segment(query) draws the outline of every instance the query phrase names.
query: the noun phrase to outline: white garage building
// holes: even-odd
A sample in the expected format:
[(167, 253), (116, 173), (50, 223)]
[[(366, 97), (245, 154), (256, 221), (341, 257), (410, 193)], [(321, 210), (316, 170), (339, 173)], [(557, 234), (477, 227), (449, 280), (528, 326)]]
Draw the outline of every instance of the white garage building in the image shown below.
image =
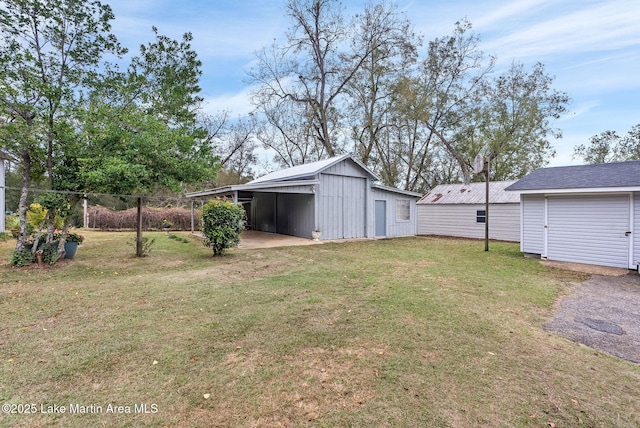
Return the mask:
[[(417, 235), (438, 235), (481, 239), (485, 237), (486, 205), (486, 183), (470, 183), (468, 184), (443, 184), (435, 187), (417, 202)], [(504, 189), (516, 181), (498, 181), (490, 182), (489, 199), (489, 239), (518, 242), (520, 238), (520, 198), (518, 192), (508, 192)]]
[(524, 253), (537, 254), (546, 259), (633, 269), (637, 269), (640, 261), (640, 160), (616, 163), (548, 168), (536, 170), (507, 188), (507, 190), (521, 192), (521, 249)]

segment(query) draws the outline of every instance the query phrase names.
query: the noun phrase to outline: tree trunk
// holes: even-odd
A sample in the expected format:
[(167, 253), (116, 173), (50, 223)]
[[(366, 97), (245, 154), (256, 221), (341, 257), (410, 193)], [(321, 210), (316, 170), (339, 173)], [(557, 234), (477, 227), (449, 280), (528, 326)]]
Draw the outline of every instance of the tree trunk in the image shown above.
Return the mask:
[(56, 262), (59, 260), (64, 258), (66, 254), (65, 247), (66, 240), (68, 233), (68, 228), (70, 224), (71, 220), (71, 216), (67, 216), (64, 220), (63, 228), (61, 234), (57, 250)]
[(27, 237), (27, 218), (26, 214), (28, 209), (27, 202), (30, 183), (31, 159), (28, 149), (25, 149), (22, 154), (22, 181), (21, 192), (19, 202), (19, 212), (20, 230), (15, 250), (17, 253), (25, 248)]

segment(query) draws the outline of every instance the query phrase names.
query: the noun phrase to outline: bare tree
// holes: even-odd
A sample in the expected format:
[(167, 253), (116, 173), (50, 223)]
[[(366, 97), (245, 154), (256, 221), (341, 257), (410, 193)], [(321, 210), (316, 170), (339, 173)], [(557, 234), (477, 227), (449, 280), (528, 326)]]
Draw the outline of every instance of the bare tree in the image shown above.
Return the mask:
[(240, 119), (235, 123), (231, 125), (230, 130), (226, 139), (226, 143), (223, 147), (224, 155), (219, 158), (223, 169), (229, 177), (233, 179), (233, 184), (245, 182), (253, 179), (253, 174), (252, 167), (257, 161), (255, 150), (257, 146), (256, 137), (258, 126), (255, 116), (251, 116)]
[(379, 141), (388, 137), (389, 117), (395, 96), (393, 85), (397, 78), (417, 61), (417, 48), (421, 42), (421, 38), (415, 35), (411, 24), (395, 5), (384, 2), (378, 4), (366, 6), (363, 14), (357, 16), (357, 29), (353, 42), (353, 51), (370, 52), (347, 86), (350, 98), (347, 111), (351, 124), (352, 136), (355, 146), (355, 151), (363, 162), (375, 169), (378, 162), (383, 161), (389, 153), (380, 153), (380, 149), (383, 144)]
[(495, 59), (479, 50), (479, 36), (473, 33), (471, 24), (464, 20), (457, 23), (452, 35), (436, 39), (429, 43), (428, 55), (423, 63), (421, 72), (417, 79), (425, 98), (422, 102), (426, 106), (424, 124), (429, 131), (429, 138), (433, 137), (457, 161), (464, 182), (470, 181), (471, 175), (469, 165), (464, 155), (464, 149), (456, 138), (456, 132), (468, 121), (468, 114), (475, 106), (484, 81), (489, 73), (493, 70)]
[(233, 120), (229, 117), (229, 111), (221, 111), (214, 114), (201, 114), (198, 118), (198, 124), (206, 133), (205, 139), (209, 145), (213, 146), (214, 152), (218, 158), (221, 169), (218, 174), (213, 185), (218, 186), (229, 184), (236, 184), (248, 181), (253, 178), (252, 166), (257, 162), (255, 151), (257, 147), (257, 136), (259, 128), (258, 122), (254, 115)]
[[(343, 110), (342, 106), (348, 84), (374, 51), (380, 47), (381, 41), (374, 40), (368, 44), (353, 43), (355, 24), (353, 19), (345, 19), (344, 9), (338, 0), (289, 0), (285, 9), (292, 20), (292, 26), (287, 34), (287, 42), (283, 45), (274, 44), (257, 53), (258, 65), (249, 73), (252, 81), (260, 85), (254, 96), (254, 102), (262, 113), (271, 112), (268, 116), (269, 123), (277, 128), (280, 133), (287, 132), (289, 127), (281, 122), (273, 123), (274, 119), (282, 120), (285, 116), (280, 112), (292, 110), (282, 104), (291, 103), (301, 106), (305, 121), (305, 126), (312, 131), (311, 135), (330, 157), (344, 150)], [(285, 141), (294, 140), (289, 134)], [(310, 140), (304, 141), (315, 146)]]
[(503, 153), (493, 162), (497, 177), (517, 177), (545, 163), (554, 153), (546, 136), (561, 134), (549, 124), (561, 114), (568, 99), (566, 94), (551, 89), (553, 79), (546, 74), (542, 65), (538, 63), (530, 72), (516, 64), (503, 75), (493, 78), (495, 58), (479, 50), (480, 37), (473, 33), (471, 24), (466, 19), (456, 23), (453, 33), (429, 42), (426, 57), (420, 60), (416, 52), (422, 40), (413, 33), (410, 23), (395, 6), (384, 1), (366, 7), (363, 12), (348, 20), (343, 16), (344, 11), (336, 0), (290, 0), (286, 8), (293, 21), (285, 46), (275, 43), (257, 53), (258, 65), (251, 72), (252, 81), (259, 84), (253, 99), (266, 124), (261, 130), (260, 139), (266, 147), (275, 150), (278, 163), (288, 166), (315, 160), (351, 149), (389, 185), (422, 192), (441, 182), (472, 181), (471, 165), (476, 154)]
[(309, 121), (309, 116), (305, 111), (305, 106), (283, 102), (270, 106), (264, 106), (263, 114), (266, 119), (258, 130), (258, 138), (266, 149), (272, 149), (275, 153), (274, 162), (283, 167), (289, 167), (318, 160), (325, 156), (325, 149), (315, 137), (313, 128)]

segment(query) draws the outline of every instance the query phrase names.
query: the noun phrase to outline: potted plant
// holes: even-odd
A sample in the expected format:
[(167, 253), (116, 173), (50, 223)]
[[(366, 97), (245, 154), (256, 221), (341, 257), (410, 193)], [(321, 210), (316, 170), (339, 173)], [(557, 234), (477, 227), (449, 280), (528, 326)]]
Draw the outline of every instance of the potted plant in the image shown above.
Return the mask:
[(19, 217), (16, 215), (11, 214), (13, 215), (8, 216), (6, 220), (6, 227), (10, 230), (13, 237), (17, 239), (19, 235), (20, 228), (20, 224)]
[[(65, 246), (64, 244), (65, 252), (65, 258), (70, 259), (74, 257), (77, 251), (77, 247), (83, 242), (85, 238), (83, 235), (72, 232), (68, 232), (66, 237)], [(61, 232), (54, 232), (54, 240), (58, 241), (61, 236)]]
[(319, 241), (321, 236), (321, 232), (319, 228), (316, 228), (316, 229), (312, 231), (312, 237), (313, 241)]

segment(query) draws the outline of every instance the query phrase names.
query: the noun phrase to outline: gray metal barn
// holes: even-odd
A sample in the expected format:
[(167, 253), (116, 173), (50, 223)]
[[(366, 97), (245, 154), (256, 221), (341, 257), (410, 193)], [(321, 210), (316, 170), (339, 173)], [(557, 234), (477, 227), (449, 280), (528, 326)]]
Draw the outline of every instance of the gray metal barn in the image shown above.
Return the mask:
[(546, 168), (534, 171), (508, 188), (521, 194), (521, 252), (535, 254), (545, 259), (635, 269), (640, 265), (640, 161)]
[[(481, 239), (485, 237), (486, 205), (486, 183), (471, 183), (469, 184), (448, 184), (438, 185), (417, 202), (417, 235), (440, 235)], [(518, 192), (506, 192), (504, 189), (516, 181), (498, 181), (490, 182), (489, 201), (489, 239), (519, 242), (520, 238), (520, 200)]]
[(322, 240), (383, 237), (412, 236), (416, 234), (416, 200), (422, 195), (376, 184), (380, 178), (352, 155), (343, 155), (321, 161), (305, 164), (271, 173), (245, 184), (186, 194), (187, 198), (203, 201), (215, 197), (225, 197), (243, 204), (247, 213), (249, 226), (256, 230), (309, 238), (314, 230), (320, 230)]

